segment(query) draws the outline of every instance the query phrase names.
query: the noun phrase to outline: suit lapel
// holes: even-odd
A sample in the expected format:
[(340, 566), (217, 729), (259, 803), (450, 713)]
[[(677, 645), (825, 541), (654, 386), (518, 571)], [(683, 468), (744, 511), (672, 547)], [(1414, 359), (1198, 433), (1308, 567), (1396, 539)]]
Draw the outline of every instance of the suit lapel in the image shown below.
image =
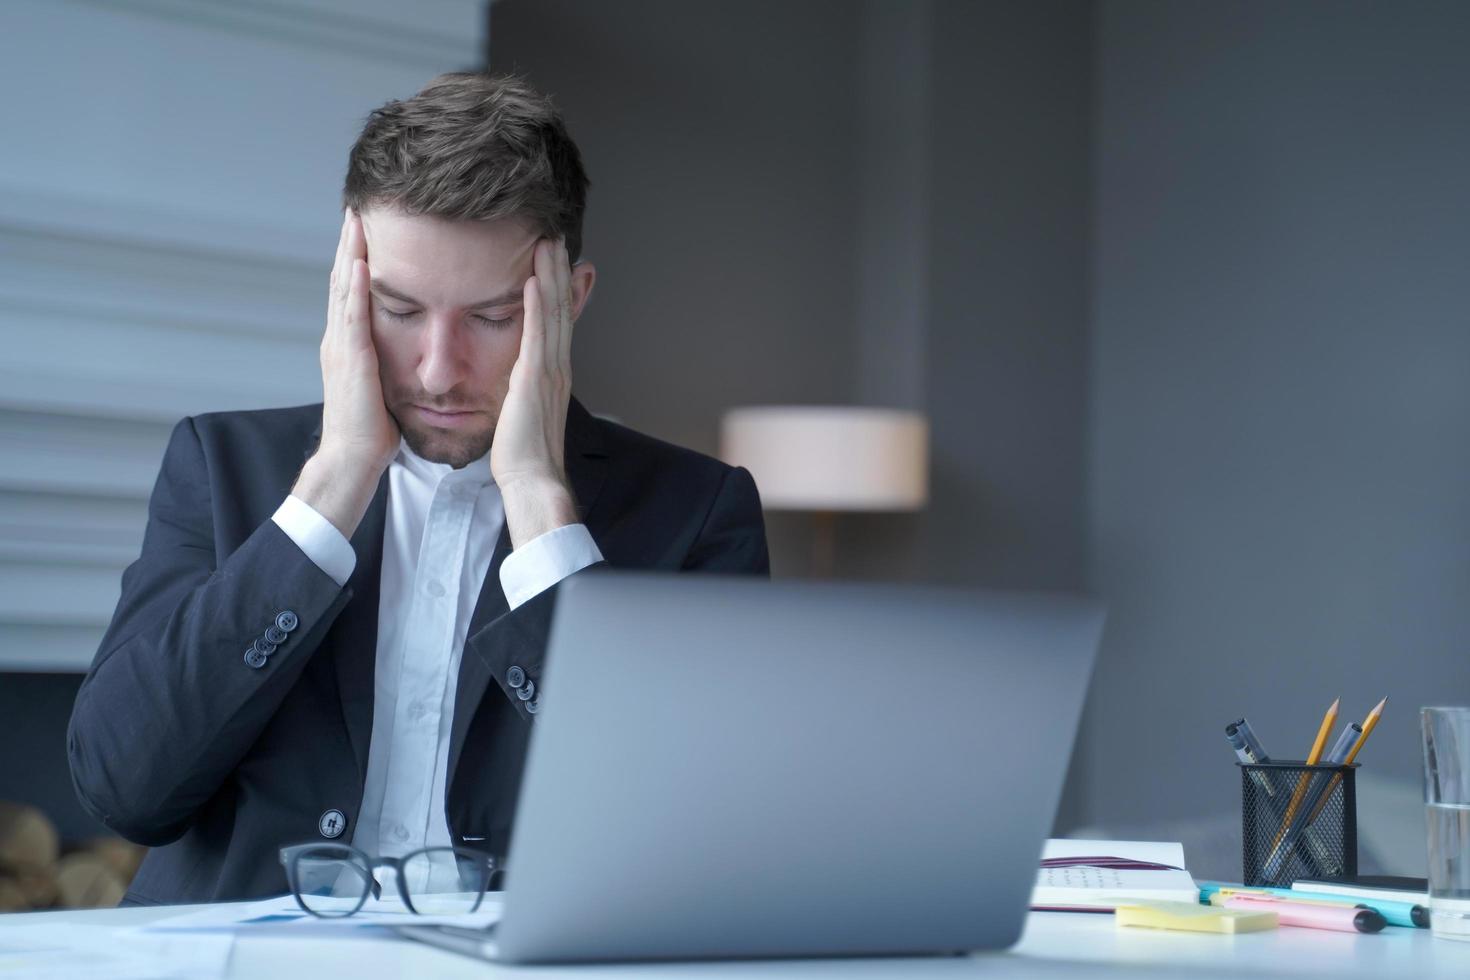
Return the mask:
[[(361, 781), (365, 783), (372, 730), (381, 569), (388, 499), (389, 475), (385, 470), (367, 510), (350, 541), (356, 556), (356, 564), (347, 584), (353, 595), (329, 635), (329, 642), (344, 719)], [(313, 455), (319, 441), (321, 428), (319, 423), (305, 456)]]
[[(469, 725), (492, 680), (485, 662), (471, 651), (469, 641), (487, 625), (510, 610), (500, 583), (500, 568), (512, 549), (508, 525), (503, 524), (491, 564), (484, 581), (469, 626), (465, 651), (461, 658), (451, 735), (448, 773), (452, 780)], [(604, 481), (607, 461), (598, 423), (574, 397), (569, 403), (565, 449), (566, 466), (580, 515), (586, 523)]]
[(509, 611), (499, 576), (501, 565), (512, 550), (508, 525), (503, 523), (490, 566), (486, 574), (471, 620), (460, 662), (452, 720), (447, 774), (452, 780), (466, 733), (476, 707), (491, 681), (489, 667), (471, 649), (470, 640), (488, 623)]
[(385, 469), (373, 499), (351, 540), (358, 561), (348, 584), (354, 589), (349, 605), (353, 614), (339, 618), (340, 628), (335, 632), (333, 657), (344, 716), (361, 780), (366, 781), (369, 747), (373, 725), (376, 656), (382, 559), (388, 498), (389, 476)]

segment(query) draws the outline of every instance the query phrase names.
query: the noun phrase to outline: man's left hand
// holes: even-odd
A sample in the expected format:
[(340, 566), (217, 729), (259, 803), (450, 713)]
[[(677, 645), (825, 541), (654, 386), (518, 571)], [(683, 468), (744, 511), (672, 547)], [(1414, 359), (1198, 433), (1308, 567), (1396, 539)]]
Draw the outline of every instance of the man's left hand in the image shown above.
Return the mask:
[(565, 429), (572, 382), (570, 351), (576, 311), (572, 297), (570, 264), (564, 241), (542, 239), (535, 247), (533, 275), (524, 284), (521, 350), (509, 378), (509, 384), (496, 427), (490, 461), (493, 476), (501, 492), (513, 546), (517, 548), (545, 532), (579, 521), (564, 462)]

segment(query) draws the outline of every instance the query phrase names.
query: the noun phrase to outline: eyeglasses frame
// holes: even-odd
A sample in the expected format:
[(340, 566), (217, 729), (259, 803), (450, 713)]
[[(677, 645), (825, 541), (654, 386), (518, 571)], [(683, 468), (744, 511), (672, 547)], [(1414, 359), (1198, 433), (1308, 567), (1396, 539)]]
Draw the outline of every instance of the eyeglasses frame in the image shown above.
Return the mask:
[[(483, 899), (495, 870), (495, 857), (489, 853), (456, 846), (431, 846), (417, 849), (399, 857), (369, 856), (363, 851), (349, 844), (332, 842), (307, 842), (279, 848), (279, 858), (285, 869), (288, 884), (297, 903), (307, 914), (326, 919), (343, 918), (353, 915), (363, 907), (370, 891), (375, 899), (381, 899), (381, 885), (374, 873), (380, 867), (394, 868), (397, 890), (406, 907), (414, 914), (419, 914), (410, 897), (403, 872), (404, 865), (412, 859), (427, 852), (452, 851), (456, 856), (468, 859), (483, 870), (483, 877), (473, 905), (467, 912), (477, 911)], [(328, 915), (315, 911), (307, 906), (300, 893), (297, 866), (302, 855), (311, 850), (340, 849), (368, 870), (368, 887), (364, 888), (356, 904), (350, 911), (337, 915)]]

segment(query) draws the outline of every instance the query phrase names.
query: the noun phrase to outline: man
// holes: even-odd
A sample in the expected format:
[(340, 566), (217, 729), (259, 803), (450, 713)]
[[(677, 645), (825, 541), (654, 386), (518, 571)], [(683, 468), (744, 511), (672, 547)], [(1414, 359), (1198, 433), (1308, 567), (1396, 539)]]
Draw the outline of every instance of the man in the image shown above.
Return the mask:
[(307, 840), (350, 842), (374, 856), (445, 844), (506, 853), (529, 731), (545, 698), (542, 661), (558, 581), (603, 566), (766, 574), (769, 567), (759, 500), (749, 473), (592, 417), (571, 395), (571, 332), (595, 284), (595, 268), (579, 258), (587, 181), (577, 152), (551, 102), (517, 79), (457, 72), (372, 113), (349, 158), (342, 225), (321, 348), (324, 403), (288, 409), (204, 414), (175, 427), (153, 495), (141, 557), (124, 572), (120, 602), (75, 704), (67, 743), (75, 785), (88, 811), (126, 838), (152, 846), (125, 904), (239, 900), (287, 891), (278, 847)]

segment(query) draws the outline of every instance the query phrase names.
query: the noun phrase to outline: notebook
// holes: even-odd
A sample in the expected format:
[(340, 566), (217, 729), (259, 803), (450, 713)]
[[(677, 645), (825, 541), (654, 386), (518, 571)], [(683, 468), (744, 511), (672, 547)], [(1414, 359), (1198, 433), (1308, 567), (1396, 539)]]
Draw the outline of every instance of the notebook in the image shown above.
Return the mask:
[(1031, 906), (1034, 910), (1112, 912), (1117, 905), (1139, 900), (1199, 903), (1199, 888), (1186, 869), (1181, 843), (1052, 839), (1043, 846), (1042, 863), (1031, 899)]

